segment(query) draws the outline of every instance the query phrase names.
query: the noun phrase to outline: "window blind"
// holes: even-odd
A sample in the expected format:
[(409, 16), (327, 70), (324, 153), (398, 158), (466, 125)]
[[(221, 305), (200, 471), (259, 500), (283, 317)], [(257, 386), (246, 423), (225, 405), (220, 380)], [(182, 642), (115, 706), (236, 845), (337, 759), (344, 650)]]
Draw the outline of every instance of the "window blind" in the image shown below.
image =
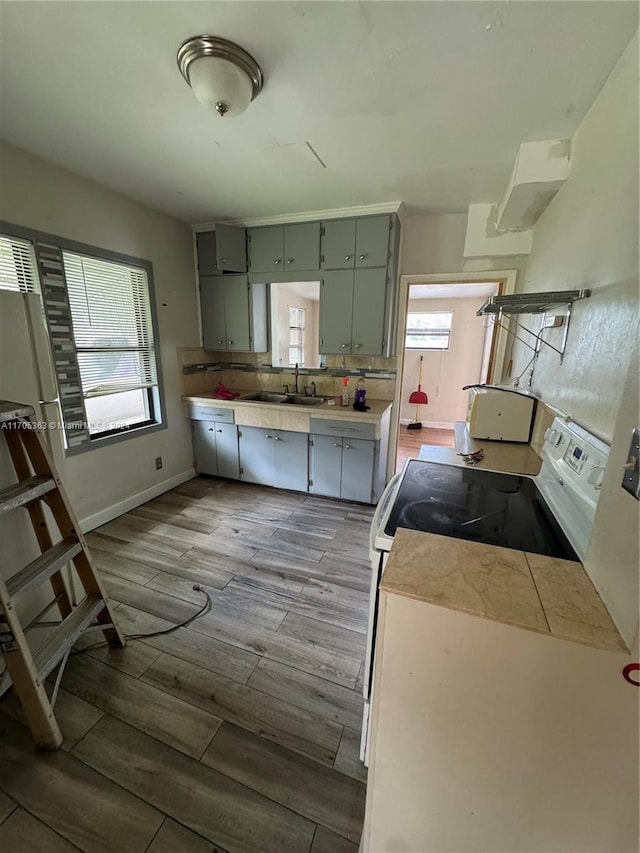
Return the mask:
[(7, 289), (22, 292), (39, 292), (40, 288), (34, 249), (32, 243), (26, 240), (0, 235), (0, 289)]
[(147, 276), (145, 269), (63, 251), (64, 267), (73, 326), (73, 332), (84, 397), (88, 398), (157, 386), (156, 362)]

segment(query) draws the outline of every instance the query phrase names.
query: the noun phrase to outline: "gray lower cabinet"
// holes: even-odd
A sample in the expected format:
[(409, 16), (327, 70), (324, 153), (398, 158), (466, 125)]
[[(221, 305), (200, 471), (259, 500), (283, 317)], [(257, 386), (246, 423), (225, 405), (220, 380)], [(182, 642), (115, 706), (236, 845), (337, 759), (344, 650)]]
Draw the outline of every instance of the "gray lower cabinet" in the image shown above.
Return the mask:
[(269, 226), (249, 229), (249, 267), (252, 273), (259, 272), (289, 272), (303, 270), (317, 270), (320, 265), (320, 222), (310, 222), (273, 226)]
[(196, 470), (200, 473), (236, 480), (240, 478), (239, 465), (238, 432), (235, 424), (203, 420), (194, 420), (193, 425), (193, 438), (196, 466)]
[(306, 433), (242, 426), (239, 431), (240, 463), (242, 480), (285, 489), (307, 492), (308, 488), (308, 437)]
[(385, 328), (386, 306), (388, 297), (387, 288), (387, 267), (370, 269), (324, 271), (322, 280), (320, 295), (320, 354), (383, 355), (386, 347)]
[(373, 499), (376, 456), (376, 442), (372, 440), (313, 434), (310, 438), (310, 492), (362, 503), (372, 503)]

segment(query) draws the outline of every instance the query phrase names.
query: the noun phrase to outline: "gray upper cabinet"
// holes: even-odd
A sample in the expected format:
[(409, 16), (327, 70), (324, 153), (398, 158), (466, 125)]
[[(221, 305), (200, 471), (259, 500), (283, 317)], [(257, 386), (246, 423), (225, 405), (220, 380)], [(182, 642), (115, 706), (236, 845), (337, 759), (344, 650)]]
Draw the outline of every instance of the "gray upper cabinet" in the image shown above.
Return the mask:
[(385, 308), (387, 296), (387, 268), (326, 271), (323, 276), (320, 298), (320, 353), (359, 355), (382, 355), (385, 350)]
[(382, 355), (385, 347), (385, 302), (387, 294), (387, 268), (376, 268), (374, 269), (356, 269), (354, 276), (353, 317), (352, 328), (352, 355)]
[(270, 226), (266, 227), (254, 228), (248, 230), (249, 244), (249, 267), (252, 272), (264, 272), (279, 271), (283, 269), (284, 242), (283, 235), (283, 226)]
[(356, 228), (355, 263), (356, 267), (386, 267), (389, 260), (390, 218), (388, 214), (383, 216), (365, 217), (357, 220)]
[(198, 262), (199, 275), (214, 275), (225, 271), (234, 272), (247, 272), (246, 229), (218, 224), (215, 231), (209, 232), (200, 232), (196, 234), (196, 239)]
[(246, 275), (232, 275), (224, 277), (225, 322), (226, 321), (227, 351), (251, 351), (251, 331), (249, 290), (248, 281)]
[(307, 270), (318, 269), (320, 265), (320, 222), (315, 222), (284, 225), (284, 246), (285, 266), (286, 270)]
[(324, 269), (342, 269), (384, 267), (388, 265), (389, 255), (390, 215), (383, 215), (356, 219), (330, 220), (323, 222), (322, 265)]
[(345, 219), (343, 220), (330, 220), (323, 223), (322, 262), (324, 269), (352, 269), (355, 265), (356, 219)]
[(320, 222), (309, 222), (249, 229), (250, 267), (251, 272), (289, 272), (301, 270), (317, 270), (320, 265)]
[(353, 286), (354, 272), (347, 270), (325, 271), (321, 284), (319, 311), (319, 350), (321, 354), (351, 354), (351, 347), (353, 312)]
[(202, 325), (203, 333), (203, 348), (208, 350), (251, 351), (251, 323), (249, 287), (246, 275), (218, 276), (200, 276)]
[(226, 331), (224, 297), (224, 280), (222, 276), (200, 275), (200, 299), (203, 339), (203, 346), (205, 350), (226, 350)]

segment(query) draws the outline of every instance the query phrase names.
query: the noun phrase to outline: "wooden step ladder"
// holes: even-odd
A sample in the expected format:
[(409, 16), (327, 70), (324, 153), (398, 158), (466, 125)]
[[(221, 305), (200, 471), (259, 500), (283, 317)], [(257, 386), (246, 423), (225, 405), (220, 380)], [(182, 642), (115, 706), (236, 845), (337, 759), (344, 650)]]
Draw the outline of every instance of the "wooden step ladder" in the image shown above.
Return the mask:
[[(19, 483), (0, 490), (0, 516), (24, 506), (27, 511), (42, 555), (8, 579), (0, 578), (0, 651), (7, 667), (0, 683), (0, 695), (13, 684), (21, 703), (26, 718), (38, 747), (56, 750), (64, 740), (52, 710), (64, 668), (73, 645), (81, 635), (90, 630), (102, 631), (110, 646), (123, 647), (126, 641), (115, 622), (106, 594), (90, 558), (87, 545), (64, 489), (42, 440), (32, 406), (0, 400), (0, 434), (5, 438)], [(55, 598), (27, 625), (22, 625), (15, 606), (21, 599), (48, 580)], [(72, 600), (61, 571), (69, 561), (73, 564), (87, 597), (77, 604)], [(25, 634), (35, 627), (52, 629), (33, 652)], [(46, 520), (43, 503), (47, 505), (59, 531), (60, 541), (54, 542)], [(58, 666), (58, 674), (50, 698), (45, 689), (45, 681)], [(42, 618), (56, 605), (59, 611), (60, 622), (45, 622)]]

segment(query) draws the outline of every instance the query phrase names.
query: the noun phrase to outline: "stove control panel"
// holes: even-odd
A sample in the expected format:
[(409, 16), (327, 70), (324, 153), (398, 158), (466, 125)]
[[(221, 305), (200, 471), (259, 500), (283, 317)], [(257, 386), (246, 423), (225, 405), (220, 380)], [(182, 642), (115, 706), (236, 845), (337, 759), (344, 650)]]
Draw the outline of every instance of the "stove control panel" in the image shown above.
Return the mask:
[(566, 450), (563, 457), (564, 460), (576, 473), (581, 474), (584, 467), (589, 459), (589, 455), (585, 447), (580, 445), (577, 441), (570, 439)]
[(605, 443), (576, 424), (556, 418), (545, 434), (542, 452), (543, 465), (536, 481), (540, 490), (579, 556), (584, 559), (588, 546), (591, 529), (606, 470), (609, 448)]

